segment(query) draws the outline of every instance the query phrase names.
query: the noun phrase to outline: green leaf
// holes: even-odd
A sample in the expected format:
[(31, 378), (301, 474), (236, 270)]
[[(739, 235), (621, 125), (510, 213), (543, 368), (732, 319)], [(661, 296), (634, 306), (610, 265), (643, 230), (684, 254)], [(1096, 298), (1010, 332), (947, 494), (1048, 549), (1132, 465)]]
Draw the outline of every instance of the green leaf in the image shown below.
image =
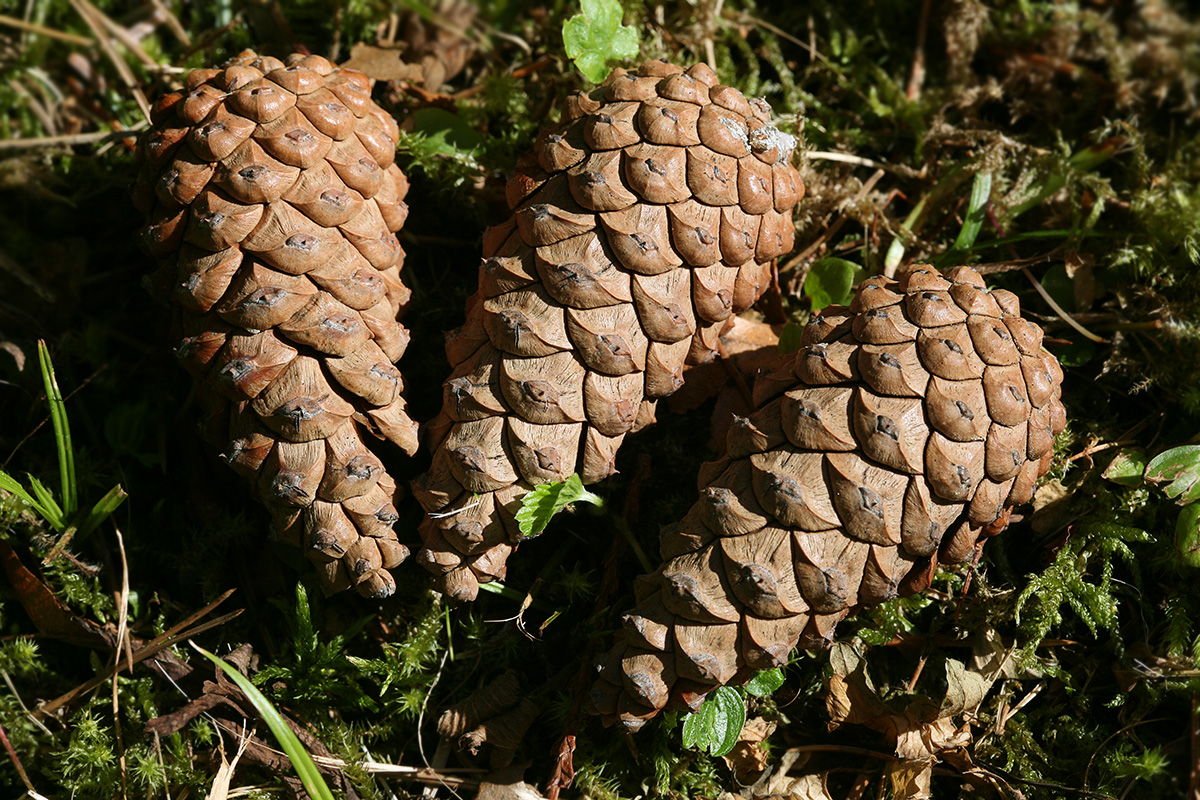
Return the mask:
[(638, 54), (639, 47), (637, 31), (632, 27), (621, 24), (623, 9), (619, 0), (581, 0), (581, 13), (568, 19), (563, 25), (563, 39), (566, 52), (583, 74), (594, 83), (601, 83), (609, 74), (608, 61), (632, 58)]
[(1076, 311), (1074, 281), (1067, 275), (1065, 264), (1056, 264), (1045, 271), (1041, 278), (1041, 284), (1048, 294), (1063, 308), (1069, 311)]
[(1200, 504), (1194, 503), (1184, 506), (1180, 511), (1175, 528), (1175, 546), (1182, 562), (1186, 565), (1192, 567), (1200, 567)]
[(1145, 481), (1152, 484), (1168, 483), (1163, 492), (1181, 504), (1185, 504), (1200, 499), (1200, 445), (1188, 445), (1170, 449), (1161, 453), (1149, 462), (1145, 472)]
[(230, 664), (193, 643), (194, 648), (220, 668), (244, 693), (266, 723), (288, 757), (308, 794), (316, 800), (334, 800), (334, 796), (309, 754), (291, 728), (269, 700), (243, 675)]
[(843, 259), (830, 257), (822, 259), (813, 264), (803, 286), (803, 294), (810, 298), (812, 311), (816, 313), (827, 306), (837, 304), (841, 305), (849, 303), (852, 296), (851, 287), (865, 275), (865, 270), (857, 264)]
[(787, 322), (781, 332), (779, 337), (778, 350), (780, 354), (788, 354), (797, 352), (801, 346), (801, 339), (803, 331), (803, 326), (793, 322)]
[(744, 687), (748, 693), (757, 696), (768, 696), (778, 689), (784, 682), (783, 671), (777, 668), (758, 672)]
[(1141, 449), (1122, 449), (1105, 469), (1102, 475), (1105, 479), (1123, 486), (1135, 487), (1143, 484), (1143, 477), (1147, 464), (1147, 457), (1145, 451)]
[(968, 249), (973, 245), (982, 227), (984, 221), (992, 183), (992, 173), (985, 171), (976, 172), (973, 183), (972, 190), (962, 228), (951, 249), (957, 251)]
[(578, 474), (574, 474), (565, 481), (542, 484), (534, 488), (522, 498), (521, 507), (515, 515), (521, 532), (525, 537), (534, 536), (544, 531), (552, 518), (563, 509), (572, 503), (580, 501), (590, 503), (598, 507), (603, 507), (603, 499), (585, 489)]
[(721, 756), (731, 751), (736, 744), (746, 720), (745, 703), (740, 693), (728, 686), (720, 686), (709, 694), (700, 708), (685, 718), (682, 730), (682, 742), (685, 747), (693, 747), (708, 751), (714, 756)]

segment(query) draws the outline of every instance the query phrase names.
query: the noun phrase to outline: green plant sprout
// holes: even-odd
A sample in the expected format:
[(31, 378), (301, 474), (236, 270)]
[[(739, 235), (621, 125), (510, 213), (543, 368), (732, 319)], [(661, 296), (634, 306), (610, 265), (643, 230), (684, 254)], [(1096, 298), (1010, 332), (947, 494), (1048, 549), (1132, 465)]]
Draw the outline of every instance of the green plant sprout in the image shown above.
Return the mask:
[(1182, 506), (1175, 525), (1175, 546), (1182, 563), (1192, 567), (1200, 567), (1200, 503), (1194, 502), (1200, 498), (1200, 445), (1186, 445), (1166, 450), (1155, 457), (1145, 467), (1144, 480), (1151, 485), (1166, 484), (1163, 488), (1164, 494)]
[(545, 530), (551, 519), (570, 504), (577, 502), (587, 502), (599, 508), (604, 508), (604, 499), (585, 489), (578, 474), (574, 474), (565, 481), (541, 484), (530, 491), (521, 499), (521, 508), (515, 513), (521, 534), (526, 537), (536, 536)]
[(620, 24), (624, 12), (619, 0), (581, 0), (581, 13), (566, 20), (562, 26), (564, 48), (567, 54), (583, 74), (594, 83), (601, 83), (610, 73), (609, 61), (633, 58), (639, 53), (638, 33), (633, 27)]
[(82, 512), (79, 506), (74, 454), (64, 399), (58, 386), (47, 346), (43, 340), (38, 340), (39, 365), (49, 406), (51, 421), (55, 436), (60, 478), (61, 505), (54, 497), (51, 491), (33, 475), (27, 475), (29, 483), (28, 490), (9, 474), (0, 469), (0, 488), (14, 495), (35, 511), (59, 534), (59, 538), (45, 559), (46, 563), (52, 561), (75, 536), (86, 536), (93, 531), (120, 506), (127, 495), (119, 484), (110, 489), (88, 512)]
[(758, 672), (744, 687), (719, 686), (706, 697), (700, 708), (688, 715), (684, 720), (682, 730), (682, 745), (687, 746), (709, 751), (712, 756), (722, 756), (731, 751), (737, 743), (746, 721), (746, 695), (768, 696), (783, 684), (784, 678), (781, 669), (771, 669)]

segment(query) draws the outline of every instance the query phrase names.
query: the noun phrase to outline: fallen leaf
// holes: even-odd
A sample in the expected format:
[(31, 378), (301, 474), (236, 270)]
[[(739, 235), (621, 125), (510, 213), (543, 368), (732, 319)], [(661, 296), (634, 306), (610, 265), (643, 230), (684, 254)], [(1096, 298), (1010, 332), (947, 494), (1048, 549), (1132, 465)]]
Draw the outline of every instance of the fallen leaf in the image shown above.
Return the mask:
[(942, 716), (953, 716), (977, 708), (982, 702), (991, 684), (990, 680), (978, 673), (967, 669), (963, 663), (953, 659), (947, 659), (946, 664), (947, 693), (941, 709)]
[(421, 83), (424, 79), (424, 69), (418, 64), (410, 64), (403, 61), (401, 49), (380, 47), (361, 42), (353, 46), (349, 60), (341, 66), (362, 72), (372, 79), (383, 81), (401, 80), (413, 83)]
[(761, 745), (775, 730), (777, 724), (756, 716), (746, 722), (732, 751), (722, 757), (733, 772), (739, 783), (746, 784), (754, 782), (763, 772), (767, 765), (767, 750)]

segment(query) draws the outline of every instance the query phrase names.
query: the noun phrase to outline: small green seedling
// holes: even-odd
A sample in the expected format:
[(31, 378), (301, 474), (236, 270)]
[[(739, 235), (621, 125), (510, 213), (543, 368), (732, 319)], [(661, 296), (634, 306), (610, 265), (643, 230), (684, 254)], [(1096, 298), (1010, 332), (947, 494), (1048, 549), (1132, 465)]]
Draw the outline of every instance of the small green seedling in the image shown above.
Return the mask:
[(784, 678), (780, 669), (760, 671), (743, 687), (737, 688), (725, 686), (718, 687), (707, 696), (698, 710), (689, 714), (684, 720), (682, 731), (682, 742), (684, 746), (707, 750), (712, 756), (722, 756), (731, 751), (737, 743), (746, 721), (745, 695), (768, 696), (783, 684)]
[(581, 0), (581, 13), (566, 20), (563, 25), (563, 39), (566, 53), (586, 77), (594, 83), (601, 83), (610, 73), (608, 65), (610, 61), (634, 58), (639, 52), (638, 33), (633, 27), (621, 24), (623, 9), (619, 0)]
[(576, 502), (586, 502), (603, 509), (604, 502), (601, 497), (585, 489), (578, 474), (574, 474), (565, 481), (542, 484), (529, 491), (522, 499), (521, 507), (515, 515), (522, 535), (528, 537), (535, 536), (543, 532), (553, 517), (569, 505)]
[(47, 346), (44, 341), (38, 340), (39, 363), (50, 411), (50, 417), (55, 436), (59, 467), (61, 503), (55, 499), (51, 491), (33, 475), (27, 475), (29, 485), (28, 489), (6, 472), (0, 470), (0, 488), (14, 495), (40, 515), (60, 537), (45, 559), (49, 563), (76, 535), (87, 536), (117, 509), (127, 496), (119, 484), (110, 489), (88, 512), (81, 512), (79, 506), (73, 446), (63, 397), (58, 386)]
[(865, 270), (855, 263), (839, 258), (829, 257), (820, 260), (813, 264), (803, 286), (803, 294), (810, 299), (813, 314), (830, 305), (844, 305), (849, 303), (853, 295), (852, 287), (866, 275)]

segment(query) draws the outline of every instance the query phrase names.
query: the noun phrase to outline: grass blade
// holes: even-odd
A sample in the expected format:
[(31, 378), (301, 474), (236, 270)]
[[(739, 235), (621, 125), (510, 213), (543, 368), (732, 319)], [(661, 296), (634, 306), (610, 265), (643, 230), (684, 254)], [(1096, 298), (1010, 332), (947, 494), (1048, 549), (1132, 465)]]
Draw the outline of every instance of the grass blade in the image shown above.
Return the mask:
[(40, 503), (39, 509), (46, 520), (56, 531), (61, 532), (66, 526), (63, 511), (50, 492), (37, 478), (29, 474), (30, 487)]
[(45, 508), (16, 481), (16, 480), (6, 473), (0, 470), (0, 488), (15, 495), (35, 510), (44, 517), (46, 516)]
[(195, 644), (191, 643), (194, 648), (220, 668), (244, 693), (266, 723), (293, 765), (305, 789), (314, 800), (335, 800), (333, 794), (309, 754), (290, 727), (271, 702), (244, 676), (231, 665)]
[(961, 251), (970, 248), (974, 243), (982, 227), (991, 190), (992, 176), (990, 172), (980, 171), (975, 175), (968, 207), (962, 228), (952, 247), (953, 251)]
[(86, 517), (79, 525), (79, 536), (85, 536), (90, 533), (115, 511), (128, 496), (119, 484), (111, 489), (96, 503)]
[(991, 172), (981, 171), (975, 174), (966, 212), (961, 229), (951, 248), (938, 258), (935, 264), (938, 268), (952, 267), (964, 263), (964, 259), (973, 246), (982, 228), (985, 219), (991, 192), (992, 176)]
[(51, 421), (54, 429), (59, 462), (60, 480), (60, 488), (62, 496), (62, 514), (69, 519), (78, 509), (76, 477), (71, 435), (62, 395), (58, 387), (48, 349), (44, 340), (38, 340), (39, 363), (49, 406)]

